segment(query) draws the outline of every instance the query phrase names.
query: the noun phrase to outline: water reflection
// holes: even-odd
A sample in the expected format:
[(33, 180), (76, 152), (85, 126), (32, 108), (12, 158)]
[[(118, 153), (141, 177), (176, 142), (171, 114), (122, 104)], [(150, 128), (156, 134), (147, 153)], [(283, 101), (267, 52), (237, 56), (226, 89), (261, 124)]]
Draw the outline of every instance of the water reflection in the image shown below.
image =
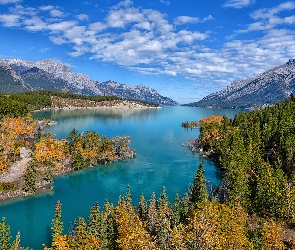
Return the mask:
[(147, 116), (147, 114), (154, 114), (160, 110), (161, 109), (67, 109), (63, 110), (49, 110), (35, 113), (34, 116), (39, 119), (45, 118), (55, 120), (66, 119), (71, 118), (69, 119), (80, 118), (78, 119), (89, 117), (94, 117), (98, 116), (102, 118), (113, 119), (111, 118), (122, 119), (130, 116), (134, 116), (139, 115), (143, 113)]

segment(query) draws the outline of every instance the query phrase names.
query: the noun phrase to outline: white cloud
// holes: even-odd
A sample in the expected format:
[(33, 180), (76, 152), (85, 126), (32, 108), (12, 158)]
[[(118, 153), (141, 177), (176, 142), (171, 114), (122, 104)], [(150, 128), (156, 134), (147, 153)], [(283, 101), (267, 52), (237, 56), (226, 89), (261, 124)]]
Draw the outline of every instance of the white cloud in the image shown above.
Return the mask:
[(47, 25), (47, 29), (50, 31), (54, 32), (59, 31), (61, 31), (65, 32), (70, 29), (77, 24), (75, 21), (64, 21), (60, 22)]
[(208, 15), (208, 16), (202, 19), (202, 22), (205, 22), (210, 20), (214, 20), (214, 19), (212, 15)]
[(40, 52), (44, 53), (45, 52), (51, 49), (52, 48), (43, 48), (39, 50), (41, 51)]
[(49, 5), (47, 6), (43, 6), (39, 7), (40, 10), (45, 11), (51, 10), (55, 7), (53, 6)]
[(254, 1), (256, 0), (229, 0), (222, 6), (227, 7), (237, 8), (237, 9), (246, 7), (256, 2)]
[[(260, 9), (255, 11), (250, 15), (256, 22), (249, 24), (247, 28), (238, 32), (242, 33), (254, 31), (263, 31), (270, 30), (280, 25), (290, 25), (295, 24), (295, 15), (288, 16), (282, 17), (279, 16), (279, 13), (283, 11), (290, 11), (294, 9), (295, 9), (295, 2), (286, 2), (272, 8), (266, 8)], [(287, 13), (289, 12), (284, 12)]]
[(23, 23), (25, 26), (25, 28), (31, 31), (41, 31), (47, 29), (47, 23), (43, 21), (42, 20), (42, 19), (36, 16), (33, 16), (32, 18), (24, 20)]
[(171, 4), (170, 1), (160, 0), (161, 3), (166, 5), (169, 6)]
[(23, 0), (0, 0), (0, 4), (4, 4), (17, 3), (21, 2)]
[(20, 25), (19, 21), (20, 17), (19, 15), (11, 14), (4, 14), (0, 15), (0, 22), (2, 22), (5, 27), (13, 27), (20, 26)]
[(174, 19), (174, 24), (176, 25), (180, 25), (188, 23), (195, 23), (199, 22), (199, 18), (198, 17), (182, 16), (178, 16), (178, 17)]
[(57, 9), (53, 9), (49, 11), (51, 12), (50, 13), (52, 17), (60, 17), (64, 16), (64, 13), (61, 11)]
[(87, 14), (78, 14), (80, 15), (76, 15), (77, 19), (82, 21), (83, 20), (89, 20), (89, 18)]
[(61, 37), (49, 36), (49, 39), (55, 44), (60, 45), (65, 44), (68, 42), (66, 40)]

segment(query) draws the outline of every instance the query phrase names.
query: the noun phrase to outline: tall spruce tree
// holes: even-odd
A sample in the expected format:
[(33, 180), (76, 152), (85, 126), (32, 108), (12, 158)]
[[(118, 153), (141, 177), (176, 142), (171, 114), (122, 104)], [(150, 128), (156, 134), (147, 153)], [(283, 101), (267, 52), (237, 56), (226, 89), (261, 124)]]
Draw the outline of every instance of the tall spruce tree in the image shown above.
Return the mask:
[(203, 163), (200, 163), (198, 169), (198, 170), (194, 178), (193, 184), (190, 189), (190, 200), (192, 203), (196, 203), (204, 201), (208, 199), (208, 192), (205, 178), (204, 173), (204, 167)]
[(37, 172), (35, 164), (36, 164), (36, 162), (33, 158), (29, 164), (25, 171), (25, 172), (24, 176), (25, 180), (24, 184), (22, 188), (25, 192), (32, 193), (34, 194), (36, 191), (36, 186)]
[(52, 242), (54, 242), (57, 238), (58, 237), (62, 235), (63, 230), (62, 213), (61, 205), (60, 200), (58, 200), (55, 206), (55, 211), (54, 218), (53, 218), (51, 223), (52, 225), (51, 230), (52, 228)]
[(87, 230), (89, 233), (94, 235), (100, 237), (101, 233), (101, 225), (102, 227), (101, 219), (102, 221), (101, 215), (100, 208), (98, 203), (96, 203), (95, 207), (93, 204), (90, 210), (90, 213), (87, 226)]

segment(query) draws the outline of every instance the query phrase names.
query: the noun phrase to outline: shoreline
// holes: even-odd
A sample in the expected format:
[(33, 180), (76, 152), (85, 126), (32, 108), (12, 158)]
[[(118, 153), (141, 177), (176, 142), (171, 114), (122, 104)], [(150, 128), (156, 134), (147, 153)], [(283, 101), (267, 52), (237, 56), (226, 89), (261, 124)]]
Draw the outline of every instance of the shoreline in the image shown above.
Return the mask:
[[(11, 182), (18, 184), (18, 187), (16, 190), (0, 193), (0, 205), (23, 198), (36, 196), (39, 194), (43, 194), (49, 192), (53, 192), (54, 190), (53, 186), (54, 184), (54, 178), (67, 175), (74, 172), (78, 172), (83, 169), (76, 170), (71, 167), (69, 162), (69, 158), (64, 161), (64, 162), (63, 166), (61, 170), (54, 170), (53, 173), (53, 181), (51, 184), (50, 182), (43, 179), (42, 177), (36, 180), (36, 189), (35, 193), (32, 193), (26, 192), (22, 190), (22, 186), (24, 183), (23, 175), (19, 177), (15, 180)], [(107, 164), (127, 159), (131, 159), (132, 158), (128, 157), (123, 158), (108, 162), (104, 163), (105, 164), (90, 165), (82, 169), (94, 168), (97, 167), (102, 167)], [(130, 150), (133, 154), (131, 155), (133, 159), (136, 155), (135, 150), (131, 149)], [(28, 162), (33, 158), (26, 158), (27, 162)], [(12, 165), (17, 164), (24, 159), (20, 160)], [(1, 175), (5, 175), (5, 173), (1, 173), (0, 176), (1, 178)], [(24, 168), (24, 165), (20, 166)]]
[(139, 101), (131, 100), (119, 100), (101, 101), (99, 102), (86, 100), (76, 99), (60, 98), (62, 97), (51, 96), (52, 103), (52, 107), (46, 108), (41, 109), (44, 110), (58, 110), (63, 109), (61, 110), (78, 109), (151, 109), (149, 108), (154, 109), (163, 108), (159, 105), (155, 104), (146, 104)]

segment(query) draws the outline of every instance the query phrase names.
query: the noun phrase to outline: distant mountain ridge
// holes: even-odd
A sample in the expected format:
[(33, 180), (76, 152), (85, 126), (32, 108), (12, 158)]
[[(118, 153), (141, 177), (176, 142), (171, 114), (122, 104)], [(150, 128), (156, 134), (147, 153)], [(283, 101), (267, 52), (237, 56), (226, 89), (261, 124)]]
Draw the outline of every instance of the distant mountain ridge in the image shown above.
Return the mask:
[(0, 59), (0, 92), (9, 93), (20, 92), (32, 90), (47, 90), (62, 91), (64, 88), (73, 93), (85, 95), (111, 95), (126, 99), (131, 99), (153, 103), (161, 105), (177, 105), (179, 104), (170, 98), (161, 96), (156, 90), (142, 85), (134, 86), (130, 86), (112, 81), (102, 82), (91, 80), (89, 76), (85, 74), (77, 73), (72, 72), (68, 66), (63, 63), (55, 62), (46, 59), (39, 61), (29, 61), (18, 59)]
[(266, 104), (270, 105), (280, 101), (295, 93), (295, 59), (290, 59), (287, 63), (279, 66), (253, 77), (232, 82), (227, 88), (218, 92), (209, 95), (197, 102), (186, 104), (189, 106), (210, 107), (225, 108), (253, 108), (260, 107)]

